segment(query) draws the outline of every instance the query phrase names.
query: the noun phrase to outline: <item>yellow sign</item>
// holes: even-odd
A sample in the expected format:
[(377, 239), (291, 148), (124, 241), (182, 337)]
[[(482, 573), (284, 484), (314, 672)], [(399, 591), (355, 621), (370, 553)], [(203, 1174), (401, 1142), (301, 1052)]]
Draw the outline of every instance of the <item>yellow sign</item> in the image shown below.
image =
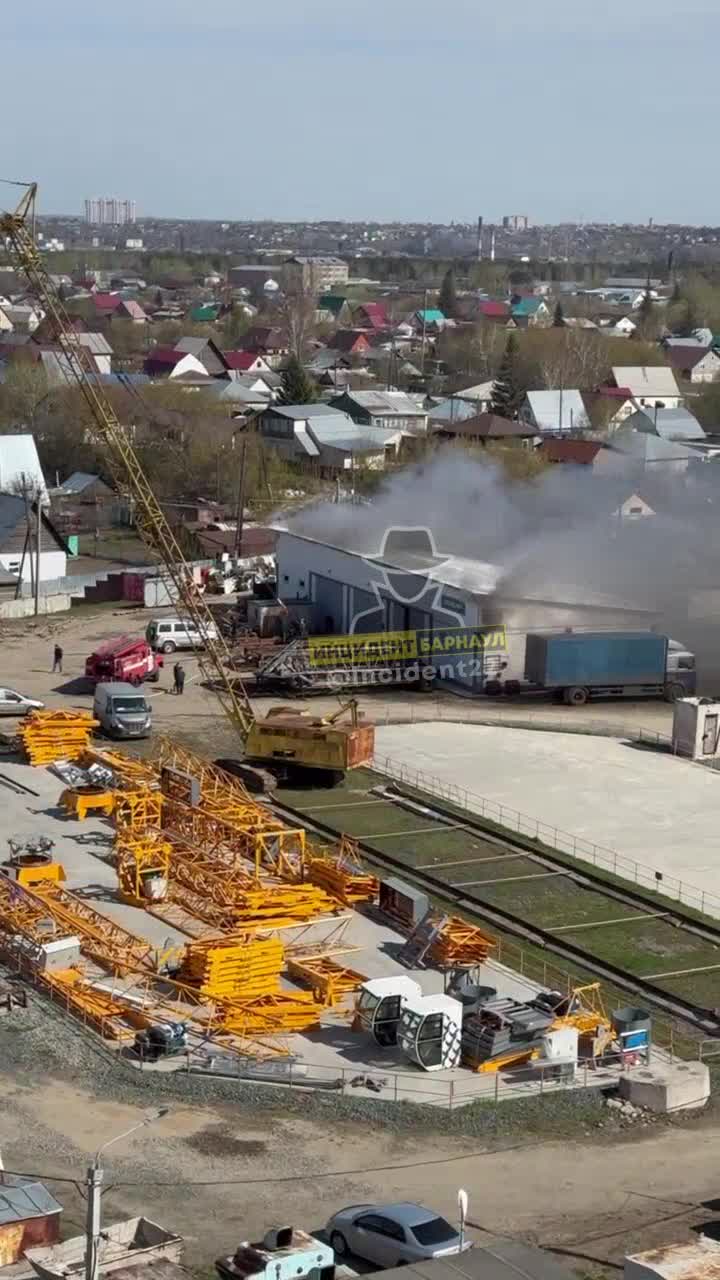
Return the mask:
[(505, 652), (507, 647), (505, 627), (467, 627), (413, 630), (308, 638), (309, 664), (316, 667), (358, 666), (386, 663), (402, 663), (438, 657), (478, 655), (486, 651)]

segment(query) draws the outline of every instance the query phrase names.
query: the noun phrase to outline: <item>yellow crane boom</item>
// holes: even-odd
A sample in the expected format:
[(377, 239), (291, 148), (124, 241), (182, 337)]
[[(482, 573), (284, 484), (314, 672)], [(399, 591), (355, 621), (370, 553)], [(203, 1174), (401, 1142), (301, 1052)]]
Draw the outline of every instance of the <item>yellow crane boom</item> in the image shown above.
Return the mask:
[(211, 611), (193, 581), (192, 571), (143, 470), (127, 430), (120, 421), (107, 394), (97, 379), (89, 376), (85, 350), (75, 341), (71, 320), (44, 264), (33, 235), (37, 189), (33, 182), (14, 211), (0, 214), (0, 234), (5, 241), (15, 265), (22, 270), (56, 330), (59, 343), (67, 357), (66, 379), (79, 389), (91, 413), (98, 437), (105, 446), (108, 465), (118, 492), (125, 492), (132, 501), (135, 524), (139, 534), (150, 551), (158, 555), (173, 582), (182, 608), (196, 626), (205, 648), (198, 655), (202, 672), (216, 693), (230, 722), (245, 743), (256, 720), (246, 691), (230, 664), (230, 652), (214, 621)]

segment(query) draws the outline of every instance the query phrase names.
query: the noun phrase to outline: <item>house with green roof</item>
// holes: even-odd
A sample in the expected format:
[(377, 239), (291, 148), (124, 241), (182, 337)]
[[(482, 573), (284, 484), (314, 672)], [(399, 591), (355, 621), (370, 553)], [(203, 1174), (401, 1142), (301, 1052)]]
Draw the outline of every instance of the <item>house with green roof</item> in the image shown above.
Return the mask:
[(536, 297), (519, 297), (511, 303), (511, 316), (518, 328), (537, 327), (543, 327), (551, 324), (552, 319), (550, 311), (543, 299)]
[(418, 309), (414, 314), (414, 321), (417, 328), (441, 330), (446, 325), (446, 318), (444, 314), (440, 309), (434, 308)]
[(316, 315), (318, 322), (330, 322), (339, 325), (350, 323), (352, 316), (350, 305), (344, 296), (330, 293), (320, 295), (318, 301)]
[(204, 322), (213, 323), (218, 319), (220, 308), (219, 304), (205, 303), (193, 307), (190, 312), (190, 320), (194, 323), (200, 323)]

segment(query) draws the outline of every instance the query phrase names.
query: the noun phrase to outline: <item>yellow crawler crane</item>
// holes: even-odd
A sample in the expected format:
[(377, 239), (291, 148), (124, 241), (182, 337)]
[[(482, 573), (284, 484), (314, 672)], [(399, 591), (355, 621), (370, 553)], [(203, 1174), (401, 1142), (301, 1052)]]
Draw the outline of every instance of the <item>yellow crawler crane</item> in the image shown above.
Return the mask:
[(151, 552), (159, 557), (173, 583), (182, 611), (197, 629), (202, 647), (198, 654), (203, 675), (216, 694), (244, 749), (244, 761), (235, 763), (244, 769), (247, 782), (256, 790), (274, 783), (275, 776), (299, 771), (324, 781), (339, 781), (347, 770), (370, 763), (374, 748), (374, 727), (360, 721), (355, 701), (348, 704), (350, 723), (339, 723), (340, 715), (325, 720), (308, 718), (294, 709), (278, 708), (260, 721), (256, 718), (244, 686), (232, 668), (232, 658), (226, 642), (215, 626), (212, 611), (194, 583), (191, 569), (142, 468), (129, 432), (123, 425), (97, 376), (86, 348), (80, 344), (59, 293), (50, 276), (34, 237), (37, 183), (31, 183), (16, 208), (0, 215), (0, 234), (7, 247), (10, 258), (27, 279), (67, 358), (61, 369), (70, 386), (78, 387), (93, 418), (93, 442), (103, 444), (107, 463), (118, 492), (126, 493), (132, 504), (136, 528)]

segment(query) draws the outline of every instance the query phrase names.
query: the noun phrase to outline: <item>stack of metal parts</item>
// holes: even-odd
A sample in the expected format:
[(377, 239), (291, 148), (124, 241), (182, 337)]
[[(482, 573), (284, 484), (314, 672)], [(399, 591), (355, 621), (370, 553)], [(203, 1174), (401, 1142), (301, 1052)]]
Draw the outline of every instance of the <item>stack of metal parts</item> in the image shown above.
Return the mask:
[(28, 762), (33, 765), (47, 765), (63, 759), (71, 761), (79, 759), (88, 746), (92, 733), (99, 725), (89, 712), (44, 710), (30, 712), (18, 730)]
[(222, 1030), (247, 1038), (251, 1036), (286, 1034), (306, 1031), (318, 1027), (326, 1006), (317, 1002), (313, 993), (285, 991), (242, 1002), (225, 1002), (222, 1006)]
[(288, 960), (287, 971), (290, 978), (311, 988), (317, 1000), (332, 1008), (356, 993), (367, 979), (365, 975), (341, 965), (331, 958), (324, 956), (306, 956)]
[(178, 977), (180, 981), (198, 987), (201, 995), (212, 1000), (254, 998), (277, 994), (280, 990), (280, 978), (284, 963), (284, 946), (278, 938), (255, 939), (247, 937), (228, 938), (192, 942), (186, 945)]
[(543, 1036), (555, 1019), (552, 1011), (540, 1009), (505, 998), (494, 998), (480, 1005), (476, 1012), (464, 1017), (462, 1032), (462, 1061), (476, 1071), (494, 1071), (506, 1066), (529, 1060), (542, 1043)]
[(379, 889), (378, 878), (366, 872), (362, 865), (356, 842), (343, 835), (338, 855), (324, 852), (313, 853), (308, 856), (306, 869), (308, 878), (314, 883), (325, 889), (333, 898), (347, 906), (353, 906), (364, 903), (373, 903), (377, 900)]
[(412, 932), (398, 958), (407, 968), (416, 968), (430, 963), (442, 970), (470, 968), (484, 963), (497, 944), (496, 940), (478, 927), (459, 917), (446, 915), (437, 909), (431, 908)]

